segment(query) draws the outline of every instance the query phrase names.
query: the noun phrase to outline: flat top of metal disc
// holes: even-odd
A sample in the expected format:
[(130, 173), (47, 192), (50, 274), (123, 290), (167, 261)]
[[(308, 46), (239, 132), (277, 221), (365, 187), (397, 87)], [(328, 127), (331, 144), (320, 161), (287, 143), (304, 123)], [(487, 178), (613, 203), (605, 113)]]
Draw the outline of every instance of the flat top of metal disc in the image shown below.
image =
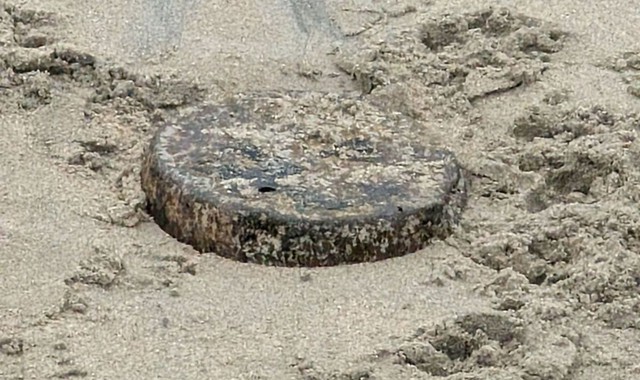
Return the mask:
[(373, 218), (420, 209), (442, 201), (441, 196), (449, 193), (457, 178), (458, 168), (451, 153), (429, 149), (420, 131), (412, 122), (399, 114), (386, 113), (359, 99), (330, 94), (306, 92), (239, 94), (218, 104), (206, 106), (161, 129), (152, 148), (177, 182), (186, 185), (200, 199), (220, 207), (263, 212), (276, 217), (313, 220), (334, 219)]

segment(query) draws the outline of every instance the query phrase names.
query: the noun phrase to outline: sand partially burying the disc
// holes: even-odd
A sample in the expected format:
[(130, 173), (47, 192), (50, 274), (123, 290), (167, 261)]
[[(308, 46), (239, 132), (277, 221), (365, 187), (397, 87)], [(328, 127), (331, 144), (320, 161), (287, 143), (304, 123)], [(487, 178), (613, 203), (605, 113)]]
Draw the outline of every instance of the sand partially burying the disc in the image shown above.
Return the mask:
[[(297, 379), (630, 379), (640, 378), (640, 254), (640, 179), (638, 134), (640, 102), (640, 15), (633, 1), (491, 1), (338, 0), (316, 1), (108, 1), (36, 0), (2, 4), (0, 19), (0, 379), (80, 378)], [(211, 254), (202, 254), (168, 236), (147, 216), (139, 180), (141, 156), (158, 125), (232, 93), (261, 90), (305, 90), (362, 94), (372, 103), (420, 122), (427, 143), (453, 151), (470, 174), (472, 185), (463, 219), (451, 236), (413, 254), (373, 263), (316, 269), (271, 267), (240, 263)]]

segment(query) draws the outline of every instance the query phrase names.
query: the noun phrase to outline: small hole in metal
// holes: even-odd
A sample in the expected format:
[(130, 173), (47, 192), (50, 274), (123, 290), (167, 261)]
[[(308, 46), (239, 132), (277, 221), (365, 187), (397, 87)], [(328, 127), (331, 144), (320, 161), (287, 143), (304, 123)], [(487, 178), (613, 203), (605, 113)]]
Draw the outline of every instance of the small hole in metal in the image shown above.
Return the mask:
[(397, 207), (397, 209), (399, 212), (403, 212), (403, 208), (401, 207)]
[(257, 190), (261, 193), (265, 193), (272, 192), (276, 191), (276, 188), (268, 186), (264, 186), (262, 187), (261, 187)]

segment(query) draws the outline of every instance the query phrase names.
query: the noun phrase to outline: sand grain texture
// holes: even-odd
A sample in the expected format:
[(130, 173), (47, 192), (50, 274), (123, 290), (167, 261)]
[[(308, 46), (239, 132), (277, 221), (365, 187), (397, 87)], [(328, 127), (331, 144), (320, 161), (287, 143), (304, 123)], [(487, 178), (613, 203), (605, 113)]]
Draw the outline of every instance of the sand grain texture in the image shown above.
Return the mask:
[[(330, 379), (569, 380), (640, 378), (640, 219), (639, 118), (640, 102), (640, 4), (636, 1), (495, 1), (329, 0), (322, 2), (273, 0), (267, 1), (131, 1), (91, 2), (35, 0), (0, 7), (0, 379), (82, 378), (199, 379)], [(237, 263), (211, 254), (201, 255), (167, 235), (149, 219), (139, 181), (141, 156), (158, 124), (194, 110), (202, 101), (214, 101), (241, 90), (315, 90), (364, 94), (367, 100), (420, 122), (425, 142), (453, 151), (471, 175), (470, 201), (459, 226), (450, 237), (414, 254), (373, 263), (319, 269), (277, 268)]]

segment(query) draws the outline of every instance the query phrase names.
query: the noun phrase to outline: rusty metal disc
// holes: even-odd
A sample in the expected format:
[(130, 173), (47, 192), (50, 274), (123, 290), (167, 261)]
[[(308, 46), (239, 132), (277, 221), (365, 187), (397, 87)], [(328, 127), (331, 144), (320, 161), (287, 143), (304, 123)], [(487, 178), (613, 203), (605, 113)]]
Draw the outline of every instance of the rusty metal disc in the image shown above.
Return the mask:
[(430, 146), (421, 127), (402, 115), (382, 111), (362, 98), (315, 92), (239, 94), (218, 103), (206, 105), (159, 129), (145, 154), (141, 179), (148, 201), (148, 209), (158, 225), (169, 234), (203, 252), (211, 252), (240, 261), (285, 266), (323, 266), (372, 261), (403, 255), (424, 248), (432, 238), (445, 237), (458, 220), (466, 200), (466, 186), (464, 177), (453, 153)]

